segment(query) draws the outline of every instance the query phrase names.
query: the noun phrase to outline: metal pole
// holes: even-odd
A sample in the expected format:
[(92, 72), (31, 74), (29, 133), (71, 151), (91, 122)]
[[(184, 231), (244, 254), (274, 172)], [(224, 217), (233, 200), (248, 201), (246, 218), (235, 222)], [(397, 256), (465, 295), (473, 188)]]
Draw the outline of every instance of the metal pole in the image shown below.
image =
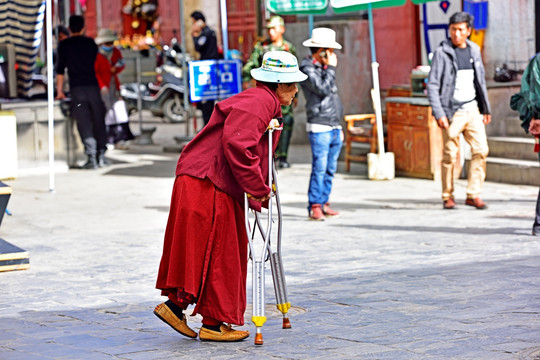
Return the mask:
[(100, 31), (98, 30), (102, 28), (102, 5), (101, 0), (96, 0), (96, 8), (97, 30)]
[(375, 47), (374, 30), (373, 21), (372, 6), (370, 2), (368, 5), (368, 20), (369, 26), (370, 46), (372, 63), (376, 62), (376, 51)]
[[(58, 0), (54, 0), (53, 5), (54, 9), (55, 19), (54, 19), (57, 26), (60, 24), (60, 18), (59, 9)], [(56, 34), (56, 40), (58, 40), (58, 38), (59, 34), (57, 32)]]
[(183, 0), (179, 0), (180, 20), (180, 29), (182, 53), (182, 71), (184, 90), (183, 96), (184, 102), (186, 133), (186, 137), (189, 137), (189, 120), (190, 116), (189, 107), (189, 97), (188, 72), (189, 74), (188, 67), (186, 60), (186, 39), (185, 26), (184, 11)]
[(368, 5), (368, 15), (369, 25), (370, 41), (372, 64), (373, 87), (374, 91), (373, 102), (374, 102), (375, 112), (377, 127), (377, 136), (378, 142), (379, 154), (384, 154), (385, 150), (384, 145), (384, 139), (382, 117), (381, 104), (380, 93), (379, 80), (379, 76), (378, 71), (379, 65), (376, 60), (375, 44), (374, 33), (373, 18), (371, 2)]
[(222, 33), (223, 50), (224, 54), (224, 59), (229, 59), (228, 42), (228, 38), (227, 17), (227, 9), (226, 0), (220, 0), (221, 17)]
[(309, 35), (310, 38), (311, 36), (314, 25), (314, 19), (313, 15), (309, 15), (308, 18)]
[(49, 191), (54, 193), (55, 189), (54, 158), (54, 90), (53, 67), (53, 61), (52, 26), (52, 5), (51, 0), (46, 0), (46, 28), (47, 34), (46, 38), (47, 54), (47, 76), (48, 120), (49, 166)]
[(142, 108), (142, 103), (141, 82), (141, 56), (140, 52), (137, 52), (136, 59), (136, 68), (137, 88), (137, 92), (138, 96), (137, 101), (137, 106), (139, 121), (140, 134), (143, 135), (143, 131)]
[(63, 23), (66, 24), (68, 24), (69, 19), (70, 15), (70, 1), (68, 0), (63, 0), (64, 12), (64, 19)]

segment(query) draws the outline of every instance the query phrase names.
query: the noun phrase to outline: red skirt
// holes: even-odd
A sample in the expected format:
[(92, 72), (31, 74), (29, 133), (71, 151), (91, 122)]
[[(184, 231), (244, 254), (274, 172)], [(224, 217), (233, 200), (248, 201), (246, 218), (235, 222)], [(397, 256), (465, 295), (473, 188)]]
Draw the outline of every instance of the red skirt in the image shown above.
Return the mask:
[(174, 185), (169, 216), (165, 235), (163, 252), (158, 274), (156, 288), (161, 289), (163, 295), (196, 304), (193, 315), (198, 313), (220, 321), (237, 325), (243, 325), (246, 305), (246, 285), (248, 254), (248, 241), (245, 228), (243, 207), (233, 198), (220, 190), (208, 179), (203, 180), (185, 175), (181, 175), (176, 178)]

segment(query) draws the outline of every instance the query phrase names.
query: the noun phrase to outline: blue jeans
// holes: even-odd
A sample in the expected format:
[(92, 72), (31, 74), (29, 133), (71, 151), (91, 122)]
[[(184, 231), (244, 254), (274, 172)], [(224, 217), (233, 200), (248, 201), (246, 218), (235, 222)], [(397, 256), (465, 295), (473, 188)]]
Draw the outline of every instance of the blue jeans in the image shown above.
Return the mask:
[(308, 135), (310, 141), (312, 153), (312, 169), (309, 186), (308, 195), (309, 202), (308, 211), (314, 203), (323, 205), (327, 204), (332, 187), (332, 183), (337, 167), (337, 162), (342, 146), (341, 133), (341, 129), (335, 129), (331, 131), (319, 133), (309, 132)]

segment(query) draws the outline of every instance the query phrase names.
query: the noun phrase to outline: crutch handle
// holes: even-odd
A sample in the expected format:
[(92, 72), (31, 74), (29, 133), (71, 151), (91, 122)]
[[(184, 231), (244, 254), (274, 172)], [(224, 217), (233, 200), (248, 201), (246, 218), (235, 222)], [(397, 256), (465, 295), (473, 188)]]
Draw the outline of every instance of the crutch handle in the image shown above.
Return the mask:
[(283, 128), (277, 119), (272, 119), (269, 124), (267, 128), (267, 130), (271, 131), (278, 130), (282, 130)]

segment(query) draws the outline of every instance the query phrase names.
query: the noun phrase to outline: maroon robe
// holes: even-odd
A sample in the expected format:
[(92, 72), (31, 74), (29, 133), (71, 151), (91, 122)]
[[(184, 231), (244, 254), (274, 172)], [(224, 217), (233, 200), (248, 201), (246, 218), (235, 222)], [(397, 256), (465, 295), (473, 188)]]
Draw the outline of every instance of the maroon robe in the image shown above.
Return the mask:
[[(268, 169), (268, 137), (265, 133), (271, 119), (281, 116), (281, 106), (275, 92), (259, 83), (256, 88), (249, 89), (217, 104), (209, 122), (184, 149), (178, 162), (163, 250), (156, 287), (176, 302), (197, 303), (193, 315), (197, 313), (228, 323), (243, 325), (246, 304), (247, 250), (247, 238), (244, 221), (243, 194), (247, 192), (255, 197), (263, 197), (271, 191), (267, 183)], [(273, 152), (277, 145), (280, 132), (273, 132)], [(251, 206), (259, 211), (262, 204), (251, 201)]]

